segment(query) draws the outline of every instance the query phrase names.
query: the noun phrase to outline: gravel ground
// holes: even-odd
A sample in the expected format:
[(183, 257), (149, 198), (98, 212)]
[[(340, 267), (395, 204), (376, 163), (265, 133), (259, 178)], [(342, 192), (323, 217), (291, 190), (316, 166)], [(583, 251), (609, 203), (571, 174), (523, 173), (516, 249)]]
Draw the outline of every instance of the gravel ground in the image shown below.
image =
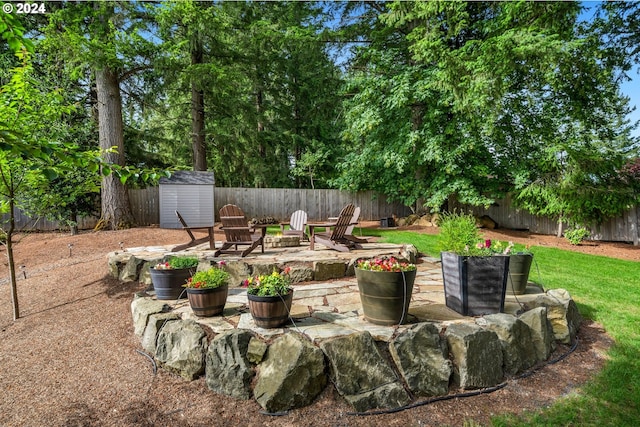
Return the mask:
[[(77, 236), (55, 233), (19, 234), (15, 239), (17, 265), (22, 266), (18, 285), (21, 318), (13, 322), (6, 261), (0, 266), (0, 381), (0, 427), (21, 426), (370, 426), (458, 426), (469, 420), (484, 424), (492, 414), (508, 412), (518, 413), (546, 406), (579, 387), (602, 368), (611, 341), (599, 324), (585, 323), (580, 331), (578, 348), (560, 362), (545, 367), (528, 378), (510, 380), (505, 387), (495, 392), (468, 398), (458, 398), (419, 406), (396, 413), (362, 416), (350, 414), (351, 409), (329, 385), (313, 405), (276, 417), (264, 415), (256, 401), (242, 401), (208, 391), (203, 379), (189, 382), (162, 370), (154, 374), (151, 362), (137, 350), (142, 349), (133, 333), (130, 306), (133, 293), (145, 287), (139, 284), (122, 284), (107, 275), (107, 253), (125, 247), (186, 242), (186, 233), (180, 230), (165, 230), (151, 227), (119, 231), (84, 232)], [(626, 244), (603, 244), (572, 248), (590, 253), (640, 260), (640, 251)], [(513, 233), (504, 234), (494, 231), (487, 234), (489, 238), (562, 246), (562, 242), (554, 238)], [(433, 233), (433, 229), (416, 227), (415, 231)], [(566, 352), (567, 347), (560, 347), (556, 355)]]

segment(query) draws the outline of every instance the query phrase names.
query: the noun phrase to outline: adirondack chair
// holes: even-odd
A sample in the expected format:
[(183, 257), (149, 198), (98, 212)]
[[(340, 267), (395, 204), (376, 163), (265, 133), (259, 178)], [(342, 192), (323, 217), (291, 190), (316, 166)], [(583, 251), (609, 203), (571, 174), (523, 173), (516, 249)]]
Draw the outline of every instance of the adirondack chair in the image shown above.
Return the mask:
[[(342, 252), (348, 252), (352, 248), (362, 248), (358, 243), (345, 236), (347, 229), (351, 223), (354, 214), (355, 208), (352, 203), (343, 208), (335, 223), (308, 224), (310, 228), (310, 248), (315, 249), (315, 243), (319, 243), (329, 248)], [(322, 226), (332, 229), (330, 231), (320, 232), (314, 232), (315, 227)]]
[[(298, 236), (302, 242), (304, 240), (310, 240), (305, 232), (307, 221), (307, 213), (302, 210), (296, 210), (291, 216), (289, 221), (285, 222), (281, 222), (280, 225), (282, 235), (289, 235)], [(288, 225), (289, 229), (285, 229)]]
[(353, 231), (355, 226), (358, 222), (361, 209), (360, 207), (355, 207), (353, 216), (350, 224), (347, 228), (345, 232), (344, 238), (352, 242), (357, 244), (362, 243), (369, 243), (368, 239), (364, 237), (358, 237), (353, 235)]
[[(191, 240), (187, 243), (179, 245), (174, 247), (171, 251), (174, 252), (180, 251), (187, 248), (198, 245), (202, 243), (209, 242), (209, 249), (215, 249), (214, 230), (213, 224), (210, 226), (193, 226), (195, 227), (188, 226), (186, 222), (182, 216), (177, 210), (175, 212), (183, 228), (188, 234)], [(207, 231), (208, 236), (199, 238), (196, 238), (192, 231), (196, 230), (201, 231)]]
[[(244, 257), (253, 251), (256, 247), (261, 246), (264, 254), (264, 241), (262, 233), (256, 233), (254, 228), (249, 227), (247, 218), (242, 210), (237, 205), (227, 204), (220, 209), (220, 219), (222, 224), (221, 228), (224, 232), (226, 241), (223, 242), (222, 247), (214, 253), (214, 258), (223, 253), (238, 254)], [(248, 246), (247, 248), (239, 251), (238, 246)]]

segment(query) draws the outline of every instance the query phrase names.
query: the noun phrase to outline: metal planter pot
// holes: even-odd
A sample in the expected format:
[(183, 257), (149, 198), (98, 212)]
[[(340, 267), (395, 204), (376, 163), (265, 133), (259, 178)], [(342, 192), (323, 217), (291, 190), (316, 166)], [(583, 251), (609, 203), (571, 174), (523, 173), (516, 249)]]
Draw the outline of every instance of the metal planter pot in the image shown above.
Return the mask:
[(503, 312), (509, 266), (509, 256), (463, 256), (448, 252), (442, 252), (441, 256), (446, 306), (464, 316), (478, 316)]
[(403, 272), (397, 272), (375, 271), (355, 269), (365, 319), (369, 322), (380, 325), (392, 325), (401, 324), (406, 321), (416, 275), (416, 270)]
[(533, 254), (511, 254), (509, 264), (509, 272), (507, 286), (507, 290), (510, 294), (519, 295), (525, 294), (528, 281), (529, 274), (533, 259)]

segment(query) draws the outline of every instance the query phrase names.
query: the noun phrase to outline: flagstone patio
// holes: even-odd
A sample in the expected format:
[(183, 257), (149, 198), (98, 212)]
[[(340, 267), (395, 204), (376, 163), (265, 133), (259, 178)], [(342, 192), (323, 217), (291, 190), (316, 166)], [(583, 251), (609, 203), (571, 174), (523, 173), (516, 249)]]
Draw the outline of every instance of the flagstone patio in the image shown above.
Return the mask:
[[(189, 255), (216, 262), (223, 260), (229, 264), (244, 263), (248, 266), (275, 264), (283, 268), (287, 265), (305, 263), (316, 267), (325, 263), (345, 262), (345, 277), (294, 284), (294, 292), (290, 323), (281, 328), (265, 329), (256, 326), (248, 310), (246, 289), (231, 285), (223, 315), (210, 318), (201, 318), (194, 315), (186, 298), (167, 302), (184, 320), (190, 318), (212, 329), (215, 334), (234, 328), (249, 329), (264, 337), (279, 335), (292, 328), (306, 335), (313, 341), (367, 330), (378, 340), (387, 341), (400, 329), (409, 327), (413, 324), (427, 321), (446, 322), (461, 322), (474, 321), (471, 317), (463, 316), (446, 307), (440, 260), (425, 256), (417, 256), (417, 252), (412, 245), (377, 243), (364, 244), (364, 248), (345, 253), (327, 249), (319, 245), (312, 252), (308, 243), (295, 247), (266, 248), (263, 254), (258, 249), (246, 257), (224, 255), (217, 258), (212, 257), (213, 252), (207, 249), (205, 244), (172, 254), (170, 246), (131, 248), (110, 257), (125, 256), (120, 262), (124, 263), (128, 256), (150, 261), (168, 255)], [(364, 320), (357, 283), (353, 271), (353, 264), (358, 258), (391, 255), (407, 258), (416, 263), (418, 269), (411, 299), (408, 318), (404, 325), (382, 326), (372, 324)], [(541, 288), (530, 284), (525, 295), (506, 295), (505, 312), (515, 315), (523, 311), (523, 304), (543, 293)], [(147, 292), (152, 299), (154, 294), (151, 287)], [(140, 278), (144, 280), (142, 271)]]

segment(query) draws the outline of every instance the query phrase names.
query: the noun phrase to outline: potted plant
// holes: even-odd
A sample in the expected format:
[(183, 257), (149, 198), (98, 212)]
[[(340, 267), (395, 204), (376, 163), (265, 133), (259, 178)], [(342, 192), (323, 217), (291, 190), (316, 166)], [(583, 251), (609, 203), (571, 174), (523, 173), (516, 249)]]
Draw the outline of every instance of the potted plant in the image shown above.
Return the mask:
[(178, 299), (182, 297), (184, 292), (183, 287), (189, 277), (191, 277), (197, 268), (199, 262), (198, 258), (192, 257), (172, 257), (163, 262), (159, 263), (150, 268), (150, 274), (156, 296), (159, 300), (165, 300)]
[(533, 254), (526, 247), (524, 251), (513, 252), (514, 245), (512, 241), (507, 244), (499, 241), (492, 245), (489, 245), (491, 250), (496, 253), (509, 256), (509, 268), (506, 292), (515, 295), (520, 295), (526, 292), (530, 270), (533, 260)]
[(380, 325), (388, 325), (402, 324), (406, 320), (416, 274), (416, 266), (410, 263), (391, 256), (357, 260), (355, 270), (364, 316), (367, 321)]
[(243, 283), (247, 290), (247, 294), (250, 312), (257, 326), (264, 328), (273, 328), (278, 327), (287, 322), (291, 308), (293, 291), (290, 278), (288, 274), (290, 269), (288, 266), (280, 273), (274, 270), (270, 275), (265, 274), (247, 278)]
[(228, 284), (229, 274), (221, 268), (226, 264), (221, 261), (218, 267), (213, 267), (205, 271), (196, 272), (193, 276), (189, 278), (184, 286), (187, 292), (187, 296), (191, 307), (195, 315), (201, 317), (208, 317), (217, 315), (222, 313), (228, 296)]
[(441, 216), (439, 223), (440, 230), (439, 239), (446, 306), (463, 315), (473, 316), (503, 312), (509, 266), (510, 256), (493, 256), (490, 240), (483, 240), (477, 227), (475, 218), (470, 214), (463, 214), (452, 212)]

